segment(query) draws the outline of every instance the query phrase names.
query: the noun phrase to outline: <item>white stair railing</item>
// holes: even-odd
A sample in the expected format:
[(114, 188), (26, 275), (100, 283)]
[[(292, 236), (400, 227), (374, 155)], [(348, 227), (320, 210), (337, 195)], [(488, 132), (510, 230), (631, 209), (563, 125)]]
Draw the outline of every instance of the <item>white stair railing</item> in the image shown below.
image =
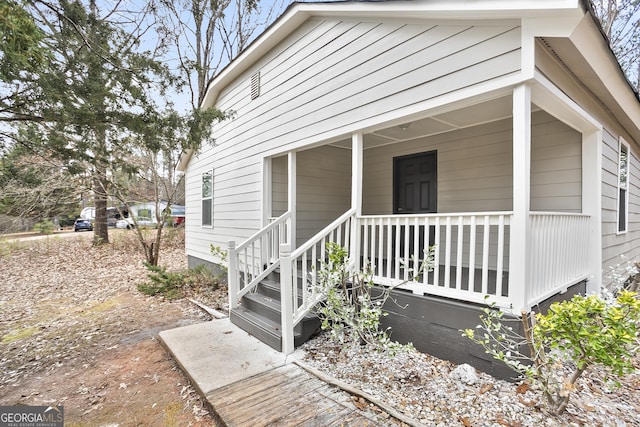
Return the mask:
[(330, 224), (298, 248), (289, 254), (289, 245), (281, 245), (280, 251), (281, 257), (280, 262), (282, 333), (283, 333), (282, 350), (286, 355), (294, 352), (294, 328), (303, 318), (324, 296), (316, 291), (318, 287), (317, 274), (326, 258), (326, 249), (327, 243), (336, 243), (348, 250), (354, 242), (352, 236), (352, 224), (355, 219), (355, 209), (351, 209)]
[(286, 212), (238, 246), (235, 246), (235, 241), (228, 241), (228, 280), (230, 309), (235, 308), (242, 296), (249, 292), (280, 265), (280, 245), (287, 242), (290, 234), (290, 213)]

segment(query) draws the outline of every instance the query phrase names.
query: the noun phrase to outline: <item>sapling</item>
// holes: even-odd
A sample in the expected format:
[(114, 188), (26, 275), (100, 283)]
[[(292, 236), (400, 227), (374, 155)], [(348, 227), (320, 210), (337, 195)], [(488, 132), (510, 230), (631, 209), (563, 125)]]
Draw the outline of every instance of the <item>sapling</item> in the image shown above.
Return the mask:
[[(389, 331), (380, 328), (380, 319), (388, 314), (382, 310), (393, 289), (407, 281), (392, 287), (375, 287), (373, 282), (371, 269), (367, 266), (362, 271), (354, 272), (349, 269), (349, 256), (347, 250), (336, 243), (327, 243), (327, 259), (323, 262), (318, 275), (318, 286), (311, 292), (323, 294), (324, 298), (321, 304), (315, 307), (315, 311), (321, 319), (321, 329), (330, 330), (331, 338), (342, 343), (349, 341), (363, 345), (369, 345), (384, 351), (397, 352), (402, 346), (390, 340)], [(404, 266), (413, 278), (433, 268), (433, 248), (426, 252), (425, 258), (414, 272), (410, 267)]]
[(640, 313), (640, 301), (634, 292), (622, 290), (612, 299), (608, 300), (598, 295), (584, 296), (575, 296), (570, 300), (552, 304), (547, 314), (523, 312), (521, 318), (523, 335), (521, 335), (508, 325), (503, 313), (493, 308), (487, 308), (478, 328), (465, 330), (464, 335), (483, 346), (486, 352), (519, 373), (540, 389), (552, 413), (560, 415), (566, 409), (571, 395), (576, 389), (576, 382), (589, 367), (599, 365), (606, 367), (611, 374), (619, 377), (634, 370), (632, 357), (639, 349)]

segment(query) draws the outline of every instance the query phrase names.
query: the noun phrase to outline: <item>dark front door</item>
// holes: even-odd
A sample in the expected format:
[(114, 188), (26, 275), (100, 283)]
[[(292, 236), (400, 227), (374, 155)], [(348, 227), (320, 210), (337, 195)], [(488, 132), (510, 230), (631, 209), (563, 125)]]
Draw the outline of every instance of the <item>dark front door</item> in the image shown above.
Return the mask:
[(437, 151), (422, 153), (394, 158), (394, 194), (393, 213), (398, 214), (433, 213), (437, 212)]

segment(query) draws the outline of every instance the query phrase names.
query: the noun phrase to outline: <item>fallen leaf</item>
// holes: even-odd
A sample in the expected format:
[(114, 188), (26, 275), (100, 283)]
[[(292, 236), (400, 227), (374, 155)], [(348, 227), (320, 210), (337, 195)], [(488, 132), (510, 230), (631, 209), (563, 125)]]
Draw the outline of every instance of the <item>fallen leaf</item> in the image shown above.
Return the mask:
[(519, 402), (528, 407), (532, 407), (536, 405), (537, 404), (533, 401), (529, 400), (525, 400), (522, 396), (518, 396)]
[(494, 387), (495, 386), (491, 383), (489, 383), (482, 386), (479, 393), (482, 394), (483, 394), (493, 389)]
[(365, 410), (368, 405), (364, 399), (355, 397), (356, 396), (352, 396), (352, 400), (354, 404), (358, 409), (362, 411)]
[(518, 385), (516, 389), (516, 393), (519, 394), (525, 394), (529, 389), (530, 391), (530, 387), (527, 383), (523, 383), (519, 385)]
[(470, 421), (468, 417), (465, 417), (459, 416), (458, 419), (465, 427), (472, 427), (472, 423)]
[(501, 415), (497, 420), (497, 422), (501, 425), (507, 426), (510, 427), (523, 427), (523, 425), (521, 422), (517, 421), (510, 422), (502, 417)]

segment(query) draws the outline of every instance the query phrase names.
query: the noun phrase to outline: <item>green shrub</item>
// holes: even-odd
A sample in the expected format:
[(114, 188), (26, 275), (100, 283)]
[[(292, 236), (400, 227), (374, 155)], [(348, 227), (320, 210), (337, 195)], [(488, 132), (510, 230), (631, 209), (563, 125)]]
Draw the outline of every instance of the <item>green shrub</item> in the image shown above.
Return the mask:
[(621, 376), (634, 370), (632, 358), (639, 348), (640, 316), (640, 303), (635, 293), (623, 290), (613, 298), (607, 299), (599, 295), (575, 296), (570, 300), (552, 304), (547, 314), (522, 313), (522, 324), (523, 336), (518, 334), (502, 320), (503, 312), (487, 308), (476, 331), (468, 328), (463, 334), (484, 347), (486, 352), (527, 378), (541, 390), (552, 413), (561, 414), (565, 410), (578, 379), (592, 365), (603, 365), (614, 375)]
[(33, 230), (34, 232), (44, 234), (52, 234), (54, 230), (55, 227), (52, 221), (47, 219), (39, 222), (34, 225)]
[(176, 272), (167, 272), (165, 267), (159, 266), (155, 266), (147, 262), (144, 262), (145, 267), (151, 272), (148, 275), (150, 282), (138, 285), (138, 290), (143, 293), (150, 296), (161, 296), (169, 300), (182, 298), (194, 291), (200, 289), (216, 290), (219, 285), (217, 278), (213, 274), (205, 265), (200, 265), (192, 269)]
[(200, 264), (195, 267), (188, 270), (185, 278), (185, 282), (194, 288), (207, 288), (211, 290), (216, 290), (219, 286), (219, 277), (212, 272), (205, 264)]
[(8, 240), (0, 237), (0, 257), (7, 256), (16, 251), (24, 247), (24, 243), (17, 240)]
[(167, 272), (165, 267), (159, 266), (155, 266), (147, 262), (144, 262), (145, 267), (151, 272), (147, 275), (151, 281), (147, 283), (138, 285), (138, 290), (143, 293), (150, 296), (155, 296), (160, 295), (170, 300), (177, 299), (182, 297), (180, 290), (185, 284), (186, 275), (182, 272)]

